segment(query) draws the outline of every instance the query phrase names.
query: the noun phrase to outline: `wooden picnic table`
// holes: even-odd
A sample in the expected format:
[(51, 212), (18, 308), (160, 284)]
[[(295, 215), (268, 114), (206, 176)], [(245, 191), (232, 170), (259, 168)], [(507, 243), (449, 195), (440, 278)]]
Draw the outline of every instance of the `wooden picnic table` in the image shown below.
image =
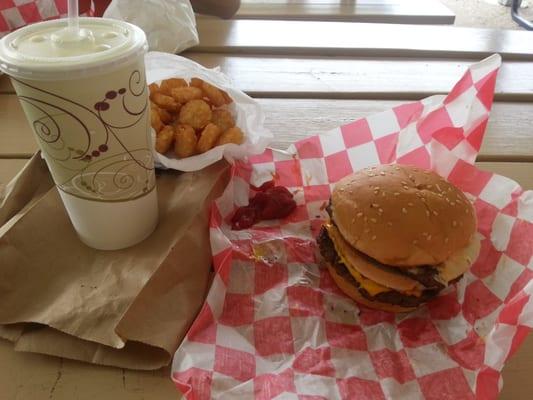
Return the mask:
[[(298, 139), (330, 129), (359, 117), (389, 108), (404, 101), (447, 92), (470, 64), (496, 52), (502, 54), (504, 61), (497, 81), (495, 102), (477, 164), (481, 168), (500, 173), (518, 181), (524, 188), (533, 189), (533, 33), (518, 31), (502, 31), (434, 26), (373, 24), (346, 22), (249, 20), (222, 21), (201, 17), (198, 22), (201, 44), (184, 55), (209, 67), (219, 65), (237, 86), (259, 100), (267, 116), (266, 125), (276, 136), (272, 147), (283, 148)], [(118, 368), (104, 367), (35, 354), (13, 352), (11, 343), (0, 341), (0, 399), (96, 399), (103, 400), (172, 399), (178, 397), (169, 376), (169, 368), (151, 372), (130, 371)], [(9, 81), (5, 75), (0, 77), (0, 184), (4, 184), (14, 177), (38, 147)], [(502, 399), (530, 399), (533, 395), (533, 337), (530, 337), (505, 368)]]

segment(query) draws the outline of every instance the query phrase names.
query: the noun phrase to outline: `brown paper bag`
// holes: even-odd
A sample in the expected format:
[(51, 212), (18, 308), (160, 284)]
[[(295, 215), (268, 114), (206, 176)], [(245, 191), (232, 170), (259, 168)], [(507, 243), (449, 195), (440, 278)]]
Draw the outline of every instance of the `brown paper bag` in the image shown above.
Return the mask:
[(208, 228), (208, 205), (215, 197), (221, 194), (227, 181), (227, 163), (220, 162), (201, 171), (190, 173), (162, 172), (157, 179), (160, 215), (160, 222), (155, 232), (143, 242), (127, 249), (115, 251), (100, 251), (87, 247), (78, 239), (42, 160), (37, 154), (0, 194), (0, 325), (0, 336), (15, 342), (15, 349), (56, 355), (96, 363), (138, 369), (155, 369), (167, 364), (202, 304), (209, 283), (211, 259)]

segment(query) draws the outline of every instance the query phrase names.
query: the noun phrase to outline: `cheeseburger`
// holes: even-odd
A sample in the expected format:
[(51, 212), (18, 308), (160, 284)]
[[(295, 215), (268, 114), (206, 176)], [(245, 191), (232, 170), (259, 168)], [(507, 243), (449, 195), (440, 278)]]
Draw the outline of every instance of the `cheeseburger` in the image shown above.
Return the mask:
[(459, 280), (479, 254), (480, 242), (476, 234), (476, 217), (473, 207), (462, 191), (433, 172), (409, 166), (392, 164), (373, 167), (359, 171), (340, 180), (333, 190), (327, 210), (330, 218), (322, 226), (317, 240), (324, 264), (341, 290), (356, 301), (371, 308), (394, 312), (411, 311), (432, 298), (449, 285)]

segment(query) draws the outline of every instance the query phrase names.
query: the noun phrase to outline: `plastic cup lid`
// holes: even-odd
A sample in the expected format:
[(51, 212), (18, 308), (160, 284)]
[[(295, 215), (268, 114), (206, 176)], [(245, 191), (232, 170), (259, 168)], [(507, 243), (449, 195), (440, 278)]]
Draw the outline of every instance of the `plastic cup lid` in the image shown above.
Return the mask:
[(42, 22), (27, 26), (7, 35), (0, 40), (0, 70), (16, 78), (35, 80), (57, 80), (74, 79), (104, 72), (108, 72), (130, 62), (147, 51), (146, 35), (139, 27), (123, 21), (103, 18), (90, 18), (86, 17), (79, 19), (80, 30), (78, 34), (68, 29), (68, 24), (66, 19)]

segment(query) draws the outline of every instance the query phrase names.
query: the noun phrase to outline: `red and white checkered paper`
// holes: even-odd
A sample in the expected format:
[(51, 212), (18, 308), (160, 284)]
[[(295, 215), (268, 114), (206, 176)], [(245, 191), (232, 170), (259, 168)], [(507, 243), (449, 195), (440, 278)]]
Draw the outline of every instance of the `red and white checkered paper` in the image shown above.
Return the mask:
[[(361, 119), (321, 135), (310, 137), (297, 143), (286, 152), (269, 150), (245, 163), (235, 165), (229, 186), (213, 207), (210, 229), (216, 275), (203, 307), (174, 358), (172, 377), (178, 389), (189, 399), (385, 399), (495, 399), (502, 386), (500, 372), (505, 362), (517, 349), (533, 325), (533, 195), (508, 178), (477, 169), (473, 164), (480, 147), (491, 107), (500, 57), (495, 55), (471, 67), (447, 96), (433, 96), (418, 102), (407, 103), (384, 112)], [(398, 315), (365, 309), (341, 293), (325, 269), (320, 267), (315, 238), (326, 214), (324, 208), (335, 182), (353, 171), (372, 165), (392, 162), (405, 163), (433, 169), (466, 192), (476, 208), (482, 245), (479, 258), (458, 284), (448, 288), (438, 297), (416, 312)], [(286, 220), (262, 223), (246, 231), (231, 231), (228, 221), (236, 207), (246, 204), (251, 194), (250, 184), (258, 185), (273, 178), (294, 192), (298, 207)]]
[[(0, 0), (0, 38), (10, 32), (26, 25), (42, 21), (53, 19), (62, 18), (67, 16), (67, 6), (68, 0)], [(80, 7), (81, 9), (91, 7), (88, 11), (80, 14), (86, 16), (92, 14), (93, 6), (90, 0), (80, 1), (84, 7)]]

